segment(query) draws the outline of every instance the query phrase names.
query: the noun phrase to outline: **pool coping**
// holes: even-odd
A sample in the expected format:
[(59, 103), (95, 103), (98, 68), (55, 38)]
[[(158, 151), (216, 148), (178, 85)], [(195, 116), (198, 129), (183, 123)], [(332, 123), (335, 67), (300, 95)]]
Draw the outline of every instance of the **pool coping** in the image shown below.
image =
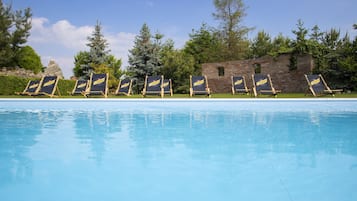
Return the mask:
[(60, 98), (45, 98), (41, 99), (27, 98), (0, 98), (0, 102), (10, 102), (8, 101), (20, 102), (24, 101), (29, 102), (275, 102), (273, 101), (280, 102), (292, 102), (299, 101), (303, 102), (310, 101), (310, 102), (329, 101), (333, 102), (336, 101), (357, 101), (357, 98), (285, 98), (281, 99), (273, 98), (265, 98), (261, 99), (257, 98), (241, 98), (243, 99), (235, 98), (216, 98), (212, 99), (206, 98), (208, 99), (196, 98), (160, 98), (162, 99), (156, 98), (152, 99), (140, 98), (133, 98), (117, 99), (95, 98), (80, 99), (76, 98), (70, 98), (66, 99)]

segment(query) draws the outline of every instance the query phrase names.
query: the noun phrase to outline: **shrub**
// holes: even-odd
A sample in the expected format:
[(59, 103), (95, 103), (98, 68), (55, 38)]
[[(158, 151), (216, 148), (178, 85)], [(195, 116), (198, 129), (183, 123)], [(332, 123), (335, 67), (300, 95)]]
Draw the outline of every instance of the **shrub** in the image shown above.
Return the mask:
[(43, 68), (40, 57), (33, 49), (33, 48), (29, 46), (24, 46), (26, 47), (22, 47), (17, 56), (17, 62), (20, 67), (26, 69), (31, 70), (36, 73), (39, 73), (42, 69)]
[(60, 91), (61, 96), (66, 96), (70, 94), (67, 92), (71, 92), (73, 90), (75, 83), (75, 81), (73, 80), (66, 80), (60, 79), (58, 83), (58, 87)]
[[(22, 92), (25, 88), (29, 80), (33, 80), (31, 79), (24, 78), (13, 76), (0, 76), (0, 95), (15, 95), (15, 92)], [(64, 80), (60, 79), (57, 86), (60, 92), (61, 96), (65, 96), (69, 94), (67, 93), (72, 91), (75, 84), (75, 81), (71, 80)]]
[(16, 91), (17, 92), (22, 92), (26, 86), (28, 82), (28, 79), (14, 76), (0, 76), (0, 95), (14, 95)]

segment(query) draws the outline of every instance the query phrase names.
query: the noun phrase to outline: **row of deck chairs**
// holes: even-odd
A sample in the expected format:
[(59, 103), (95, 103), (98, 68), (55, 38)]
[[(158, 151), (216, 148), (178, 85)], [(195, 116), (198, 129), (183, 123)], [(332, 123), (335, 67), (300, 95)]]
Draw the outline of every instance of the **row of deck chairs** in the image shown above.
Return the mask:
[[(244, 76), (232, 76), (232, 94), (242, 93), (247, 94), (253, 93), (255, 97), (261, 94), (276, 96), (282, 91), (274, 89), (270, 75), (258, 74), (252, 75), (253, 85), (252, 92), (247, 86)], [(77, 80), (74, 88), (70, 95), (83, 95), (86, 97), (93, 95), (100, 95), (106, 97), (108, 96), (108, 74), (96, 74), (92, 73), (89, 80)], [(56, 90), (60, 96), (57, 84), (59, 80), (57, 76), (45, 76), (40, 80), (35, 80), (29, 81), (24, 91), (16, 94), (32, 96), (36, 96), (45, 95), (51, 97), (55, 97)], [(162, 97), (166, 94), (173, 95), (172, 84), (171, 79), (166, 79), (162, 76), (146, 76), (145, 79), (144, 88), (141, 94), (145, 97), (148, 95), (158, 95)], [(314, 74), (310, 75), (304, 75), (308, 84), (308, 90), (315, 96), (326, 94), (333, 95), (338, 92), (342, 92), (341, 88), (332, 90), (327, 84), (322, 75), (317, 75)], [(208, 85), (208, 81), (206, 76), (190, 76), (190, 96), (199, 95), (204, 95), (211, 96), (211, 91)], [(120, 81), (114, 95), (130, 95), (132, 92), (132, 79), (127, 78)]]
[(57, 77), (59, 76), (45, 76), (40, 79), (42, 80), (33, 80), (29, 81), (27, 85), (24, 90), (25, 91), (15, 93), (19, 95), (34, 96), (46, 96), (53, 97), (57, 96), (55, 94), (56, 90), (58, 94), (60, 97), (60, 91), (59, 91), (57, 86), (59, 78)]
[[(77, 80), (74, 88), (70, 95), (83, 95), (87, 97), (93, 95), (102, 95), (107, 98), (108, 92), (108, 74), (91, 74), (89, 81), (83, 80)], [(166, 79), (162, 76), (146, 76), (145, 81), (144, 88), (142, 94), (144, 97), (148, 95), (158, 95), (162, 97), (166, 94), (173, 95), (172, 84), (171, 79)], [(132, 79), (127, 78), (120, 80), (120, 81), (114, 95), (126, 95), (128, 96), (132, 94)]]
[[(321, 74), (314, 74), (308, 75), (304, 74), (305, 77), (308, 84), (308, 88), (305, 95), (310, 91), (314, 97), (326, 94), (333, 95), (338, 92), (342, 92), (342, 89), (332, 89), (329, 87)], [(282, 91), (276, 90), (273, 85), (271, 78), (269, 74), (265, 75), (261, 74), (252, 74), (253, 86), (253, 93), (256, 98), (260, 94), (265, 94), (269, 95), (278, 96), (276, 95)], [(244, 93), (249, 94), (251, 91), (247, 87), (246, 82), (244, 76), (232, 76), (232, 94), (240, 93)]]
[[(271, 78), (269, 74), (265, 75), (266, 74), (254, 74), (252, 75), (253, 87), (253, 91), (252, 91), (255, 97), (256, 97), (261, 94), (263, 95), (267, 95), (278, 96), (276, 95), (282, 91), (280, 90), (276, 90), (273, 86), (273, 84)], [(244, 76), (232, 76), (232, 95), (240, 93), (247, 94), (251, 93), (251, 91), (247, 86)]]

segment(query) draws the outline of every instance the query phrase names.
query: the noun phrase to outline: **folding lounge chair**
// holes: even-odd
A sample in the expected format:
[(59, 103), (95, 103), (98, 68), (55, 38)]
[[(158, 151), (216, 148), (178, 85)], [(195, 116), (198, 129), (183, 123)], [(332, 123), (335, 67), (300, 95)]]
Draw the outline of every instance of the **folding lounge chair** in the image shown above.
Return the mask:
[(17, 92), (14, 94), (21, 95), (26, 95), (30, 96), (35, 94), (40, 84), (40, 80), (30, 80), (25, 88), (23, 92)]
[(237, 93), (242, 93), (249, 94), (249, 91), (251, 91), (247, 88), (245, 78), (244, 76), (232, 76), (232, 93), (233, 95)]
[(132, 80), (128, 78), (126, 78), (124, 79), (119, 81), (118, 87), (114, 94), (116, 95), (120, 95), (123, 94), (129, 96), (132, 92)]
[(163, 93), (166, 94), (170, 94), (168, 95), (173, 96), (172, 84), (171, 79), (164, 79), (163, 84)]
[(190, 76), (190, 94), (191, 98), (193, 95), (206, 95), (210, 97), (211, 93), (209, 88), (208, 85), (207, 77), (205, 76)]
[(334, 96), (335, 93), (337, 92), (341, 92), (344, 90), (340, 89), (337, 89), (331, 90), (325, 81), (321, 74), (316, 74), (306, 75), (305, 73), (305, 77), (308, 83), (309, 89), (313, 95), (314, 96), (322, 95), (326, 94)]
[(59, 96), (60, 94), (60, 92), (57, 86), (59, 78), (57, 77), (59, 76), (45, 76), (41, 79), (39, 88), (37, 90), (34, 95), (38, 96), (43, 95), (51, 97), (51, 98), (55, 96), (56, 95), (54, 95), (57, 90)]
[(143, 97), (145, 97), (147, 95), (160, 95), (162, 98), (164, 95), (162, 85), (164, 78), (163, 80), (163, 76), (146, 76), (145, 81), (144, 88), (142, 92)]
[(80, 95), (84, 92), (85, 92), (88, 86), (88, 81), (86, 80), (78, 80), (76, 81), (73, 91), (69, 94), (74, 95)]
[(273, 86), (270, 75), (269, 74), (265, 75), (261, 74), (253, 74), (252, 76), (253, 84), (253, 88), (254, 96), (257, 97), (259, 93), (260, 94), (271, 95), (275, 97), (277, 96), (277, 94), (281, 92), (280, 90), (276, 90)]
[(98, 74), (92, 73), (90, 77), (89, 83), (89, 87), (87, 89), (84, 93), (81, 93), (86, 97), (88, 97), (92, 95), (101, 95), (107, 98), (108, 94), (108, 74), (106, 73), (102, 74)]

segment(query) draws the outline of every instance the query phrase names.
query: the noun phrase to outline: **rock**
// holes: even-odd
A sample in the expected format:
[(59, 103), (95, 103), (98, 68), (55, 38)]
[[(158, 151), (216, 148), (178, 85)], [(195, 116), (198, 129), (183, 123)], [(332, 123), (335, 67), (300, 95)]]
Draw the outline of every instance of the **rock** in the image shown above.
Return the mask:
[(64, 77), (61, 69), (57, 63), (54, 60), (50, 60), (48, 65), (44, 72), (44, 75), (57, 76), (61, 79), (65, 78)]

